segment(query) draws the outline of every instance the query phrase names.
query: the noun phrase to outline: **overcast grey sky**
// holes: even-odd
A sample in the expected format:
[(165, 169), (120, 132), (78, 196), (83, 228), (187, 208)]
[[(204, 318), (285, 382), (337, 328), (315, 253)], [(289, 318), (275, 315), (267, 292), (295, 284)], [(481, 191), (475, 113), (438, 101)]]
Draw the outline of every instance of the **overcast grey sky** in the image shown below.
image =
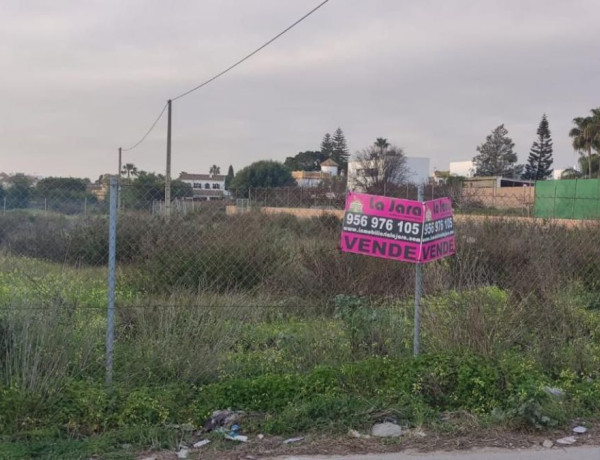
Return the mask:
[[(173, 103), (173, 172), (207, 172), (211, 164), (238, 169), (258, 159), (283, 159), (300, 151), (318, 149), (323, 134), (342, 127), (352, 153), (381, 136), (404, 148), (408, 155), (430, 157), (432, 168), (446, 169), (450, 160), (470, 160), (492, 129), (503, 122), (516, 144), (520, 163), (525, 161), (542, 114), (547, 113), (554, 141), (555, 169), (574, 164), (577, 157), (567, 136), (573, 119), (600, 105), (600, 0), (331, 0), (321, 10), (240, 67), (206, 87)], [(76, 0), (3, 0), (0, 4), (0, 85), (3, 105), (0, 123), (0, 171), (97, 178), (100, 174), (116, 170), (117, 148), (132, 145), (143, 135), (168, 98), (175, 97), (230, 65), (316, 6), (321, 0)], [(132, 162), (140, 169), (165, 173), (166, 116), (142, 146), (124, 155), (124, 162)]]

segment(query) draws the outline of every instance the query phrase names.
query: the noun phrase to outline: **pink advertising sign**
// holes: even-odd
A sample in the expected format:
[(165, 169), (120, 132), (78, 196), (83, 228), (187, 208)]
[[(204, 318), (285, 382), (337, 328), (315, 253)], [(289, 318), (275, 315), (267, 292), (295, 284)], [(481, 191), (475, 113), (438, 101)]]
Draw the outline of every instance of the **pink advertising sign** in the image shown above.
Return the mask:
[(424, 263), (448, 256), (455, 252), (454, 232), (451, 199), (444, 198), (423, 202), (350, 192), (347, 195), (343, 229), (341, 236), (341, 247), (344, 252), (348, 252), (414, 263)]

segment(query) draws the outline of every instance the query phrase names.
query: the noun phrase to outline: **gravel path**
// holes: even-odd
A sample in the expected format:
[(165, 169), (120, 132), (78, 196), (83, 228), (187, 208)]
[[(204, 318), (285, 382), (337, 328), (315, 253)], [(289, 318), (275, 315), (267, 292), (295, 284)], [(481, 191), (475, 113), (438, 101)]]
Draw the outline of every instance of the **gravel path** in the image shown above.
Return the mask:
[(329, 456), (294, 456), (274, 457), (269, 460), (426, 460), (548, 460), (600, 460), (600, 447), (587, 447), (554, 448), (550, 449), (520, 450), (479, 449), (474, 451), (438, 452), (421, 453), (411, 452), (359, 455)]

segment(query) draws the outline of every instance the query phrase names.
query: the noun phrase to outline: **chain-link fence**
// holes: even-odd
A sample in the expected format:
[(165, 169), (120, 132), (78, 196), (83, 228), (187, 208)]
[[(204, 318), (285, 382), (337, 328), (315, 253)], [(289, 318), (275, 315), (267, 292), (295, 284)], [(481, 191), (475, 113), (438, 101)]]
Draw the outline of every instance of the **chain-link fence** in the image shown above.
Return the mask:
[[(379, 356), (411, 356), (415, 265), (345, 253), (340, 251), (340, 232), (346, 191), (323, 188), (298, 188), (233, 190), (223, 198), (200, 202), (191, 196), (176, 196), (167, 208), (162, 190), (122, 182), (119, 195), (116, 247), (116, 323), (114, 379), (130, 385), (182, 381), (205, 383), (231, 377), (307, 372), (318, 366), (355, 362)], [(598, 368), (600, 331), (593, 313), (600, 308), (600, 222), (593, 219), (543, 219), (535, 217), (535, 187), (471, 187), (456, 185), (425, 186), (425, 199), (450, 196), (455, 206), (456, 255), (423, 266), (422, 349), (425, 353), (464, 351), (488, 355), (518, 350), (554, 373), (566, 368), (585, 373)], [(31, 191), (20, 197), (6, 189), (0, 201), (6, 204), (0, 216), (0, 334), (4, 355), (0, 362), (2, 383), (45, 391), (68, 379), (104, 379), (109, 211), (107, 186), (102, 194), (35, 196)], [(391, 191), (394, 197), (416, 199), (417, 189), (409, 185)]]
[[(510, 215), (533, 216), (534, 198), (534, 187), (474, 187), (466, 186), (461, 182), (453, 184), (429, 184), (423, 185), (425, 201), (445, 197), (452, 198), (455, 212), (486, 215)], [(252, 188), (245, 193), (249, 202), (255, 206), (261, 207), (317, 209), (344, 209), (346, 194), (345, 188), (341, 189), (328, 187), (283, 187), (279, 188)], [(414, 184), (406, 184), (401, 186), (389, 186), (384, 194), (383, 189), (371, 191), (372, 194), (413, 200), (417, 200), (418, 192), (418, 186)]]

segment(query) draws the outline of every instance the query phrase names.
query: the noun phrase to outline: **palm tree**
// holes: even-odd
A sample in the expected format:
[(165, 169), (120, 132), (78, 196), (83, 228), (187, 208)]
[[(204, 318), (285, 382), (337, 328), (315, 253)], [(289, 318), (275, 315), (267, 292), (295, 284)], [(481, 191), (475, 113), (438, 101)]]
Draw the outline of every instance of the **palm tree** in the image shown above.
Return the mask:
[(138, 171), (134, 164), (130, 163), (128, 163), (122, 166), (121, 175), (126, 175), (126, 176), (129, 182), (131, 176), (136, 176), (138, 175)]
[(383, 190), (383, 195), (387, 197), (387, 190), (388, 182), (393, 182), (393, 178), (398, 172), (404, 168), (405, 160), (403, 157), (397, 155), (399, 151), (401, 154), (401, 149), (392, 148), (389, 152), (390, 144), (386, 138), (378, 137), (374, 143), (374, 148), (371, 148), (369, 154), (371, 168), (375, 169), (377, 175), (382, 174)]
[(570, 130), (569, 135), (573, 140), (572, 143), (574, 149), (578, 151), (583, 151), (587, 153), (588, 167), (588, 177), (591, 177), (592, 169), (592, 148), (600, 153), (600, 108), (590, 110), (593, 116), (573, 118), (573, 122), (576, 126)]
[(380, 138), (377, 138), (374, 144), (374, 145), (380, 149), (380, 155), (383, 155), (385, 151), (389, 146), (390, 145), (387, 139), (388, 138), (384, 138), (378, 137)]
[(560, 179), (577, 179), (581, 177), (582, 173), (577, 170), (573, 168), (566, 168), (561, 174)]
[(211, 175), (219, 175), (220, 173), (220, 167), (216, 165), (213, 164), (210, 168), (209, 173)]
[(599, 167), (600, 169), (599, 159), (600, 155), (593, 153), (591, 156), (591, 171), (589, 168), (589, 158), (584, 158), (586, 157), (581, 156), (578, 161), (579, 165), (579, 169), (581, 172), (583, 177), (591, 177), (596, 174), (600, 172)]

